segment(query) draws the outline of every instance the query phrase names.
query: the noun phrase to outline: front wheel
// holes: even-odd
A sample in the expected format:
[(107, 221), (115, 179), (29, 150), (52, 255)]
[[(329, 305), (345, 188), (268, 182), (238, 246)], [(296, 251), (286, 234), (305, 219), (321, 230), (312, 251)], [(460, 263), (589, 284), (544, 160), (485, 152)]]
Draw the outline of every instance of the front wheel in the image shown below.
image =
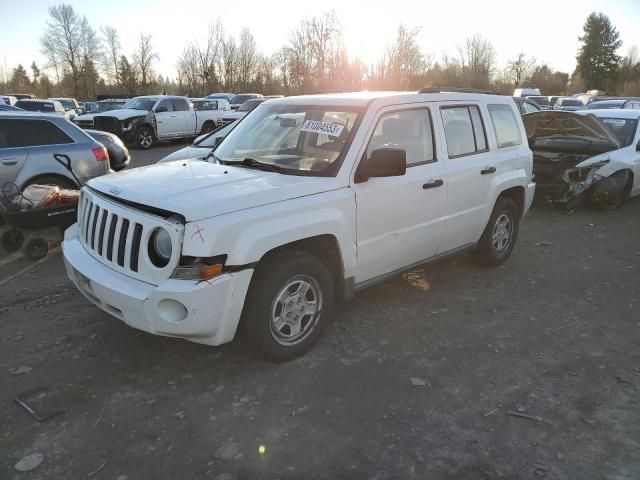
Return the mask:
[(247, 296), (243, 322), (244, 332), (252, 346), (267, 360), (281, 362), (293, 359), (303, 354), (313, 347), (320, 337), (327, 323), (327, 314), (331, 310), (334, 299), (334, 285), (332, 276), (323, 263), (316, 256), (293, 250), (286, 250), (262, 261), (256, 270)]
[(137, 147), (144, 150), (150, 149), (154, 145), (155, 139), (153, 132), (149, 127), (142, 126), (137, 129), (135, 139)]
[(504, 197), (498, 197), (490, 218), (479, 242), (474, 252), (474, 257), (482, 264), (488, 266), (497, 266), (505, 262), (514, 248), (518, 233), (519, 227), (519, 217), (518, 208), (511, 199)]

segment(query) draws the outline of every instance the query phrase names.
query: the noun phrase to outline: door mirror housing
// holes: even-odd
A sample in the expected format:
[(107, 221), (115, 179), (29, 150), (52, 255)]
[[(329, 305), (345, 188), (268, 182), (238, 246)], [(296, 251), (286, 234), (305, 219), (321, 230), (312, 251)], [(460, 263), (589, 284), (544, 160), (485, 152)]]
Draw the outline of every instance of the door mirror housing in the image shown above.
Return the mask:
[(156, 108), (155, 113), (163, 113), (168, 111), (167, 107), (165, 106), (160, 106)]
[(356, 173), (355, 179), (356, 183), (364, 182), (373, 177), (382, 177), (401, 176), (406, 173), (406, 152), (404, 149), (384, 148), (373, 150), (369, 159), (363, 160), (360, 164)]

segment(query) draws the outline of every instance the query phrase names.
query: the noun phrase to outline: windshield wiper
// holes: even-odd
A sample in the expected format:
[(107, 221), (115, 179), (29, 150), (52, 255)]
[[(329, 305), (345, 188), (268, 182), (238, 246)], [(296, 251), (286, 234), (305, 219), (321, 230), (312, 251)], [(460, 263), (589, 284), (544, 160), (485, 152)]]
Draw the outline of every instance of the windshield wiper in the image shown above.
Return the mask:
[(247, 157), (241, 161), (219, 161), (225, 165), (235, 165), (258, 169), (266, 171), (281, 172), (282, 168), (276, 165), (268, 163), (261, 162), (255, 159)]

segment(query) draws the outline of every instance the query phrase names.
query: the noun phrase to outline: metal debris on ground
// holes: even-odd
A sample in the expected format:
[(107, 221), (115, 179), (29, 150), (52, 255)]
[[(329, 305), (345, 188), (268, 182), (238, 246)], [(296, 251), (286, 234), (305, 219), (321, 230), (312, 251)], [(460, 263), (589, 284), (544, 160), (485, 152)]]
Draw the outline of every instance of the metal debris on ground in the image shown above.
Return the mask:
[(21, 366), (19, 367), (14, 369), (9, 372), (12, 375), (23, 375), (28, 374), (33, 370), (32, 367), (26, 366)]
[(411, 384), (414, 386), (427, 386), (431, 387), (431, 383), (428, 380), (415, 377), (410, 377)]
[(87, 478), (90, 478), (94, 476), (106, 467), (104, 463), (100, 465), (95, 469), (87, 474)]
[(544, 420), (541, 417), (515, 411), (509, 411), (505, 412), (509, 415), (519, 417), (536, 421), (541, 422)]
[(64, 412), (64, 409), (55, 409), (51, 407), (47, 407), (43, 404), (47, 399), (47, 393), (48, 389), (45, 387), (38, 387), (14, 397), (14, 401), (24, 409), (39, 422), (43, 422)]

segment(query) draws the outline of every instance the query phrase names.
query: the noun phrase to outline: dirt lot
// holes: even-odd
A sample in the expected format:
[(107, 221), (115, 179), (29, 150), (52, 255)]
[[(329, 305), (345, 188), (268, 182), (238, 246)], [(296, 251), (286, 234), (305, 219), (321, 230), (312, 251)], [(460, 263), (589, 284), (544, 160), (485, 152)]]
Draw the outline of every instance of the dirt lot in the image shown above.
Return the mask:
[[(464, 255), (426, 266), (364, 292), (337, 310), (334, 321), (315, 350), (299, 360), (280, 365), (267, 364), (248, 354), (244, 342), (213, 348), (137, 332), (90, 305), (66, 280), (59, 251), (25, 272), (26, 260), (3, 256), (0, 278), (0, 479), (310, 479), (314, 478), (385, 479), (640, 479), (640, 286), (640, 198), (614, 212), (602, 213), (584, 209), (574, 213), (534, 210), (527, 220), (511, 259), (502, 268), (483, 270)], [(43, 406), (64, 409), (64, 413), (40, 424), (14, 403), (13, 397), (40, 385), (49, 389)], [(23, 456), (36, 452), (44, 454), (43, 463), (26, 474), (13, 469)], [(9, 373), (22, 366), (33, 369), (19, 376)]]

